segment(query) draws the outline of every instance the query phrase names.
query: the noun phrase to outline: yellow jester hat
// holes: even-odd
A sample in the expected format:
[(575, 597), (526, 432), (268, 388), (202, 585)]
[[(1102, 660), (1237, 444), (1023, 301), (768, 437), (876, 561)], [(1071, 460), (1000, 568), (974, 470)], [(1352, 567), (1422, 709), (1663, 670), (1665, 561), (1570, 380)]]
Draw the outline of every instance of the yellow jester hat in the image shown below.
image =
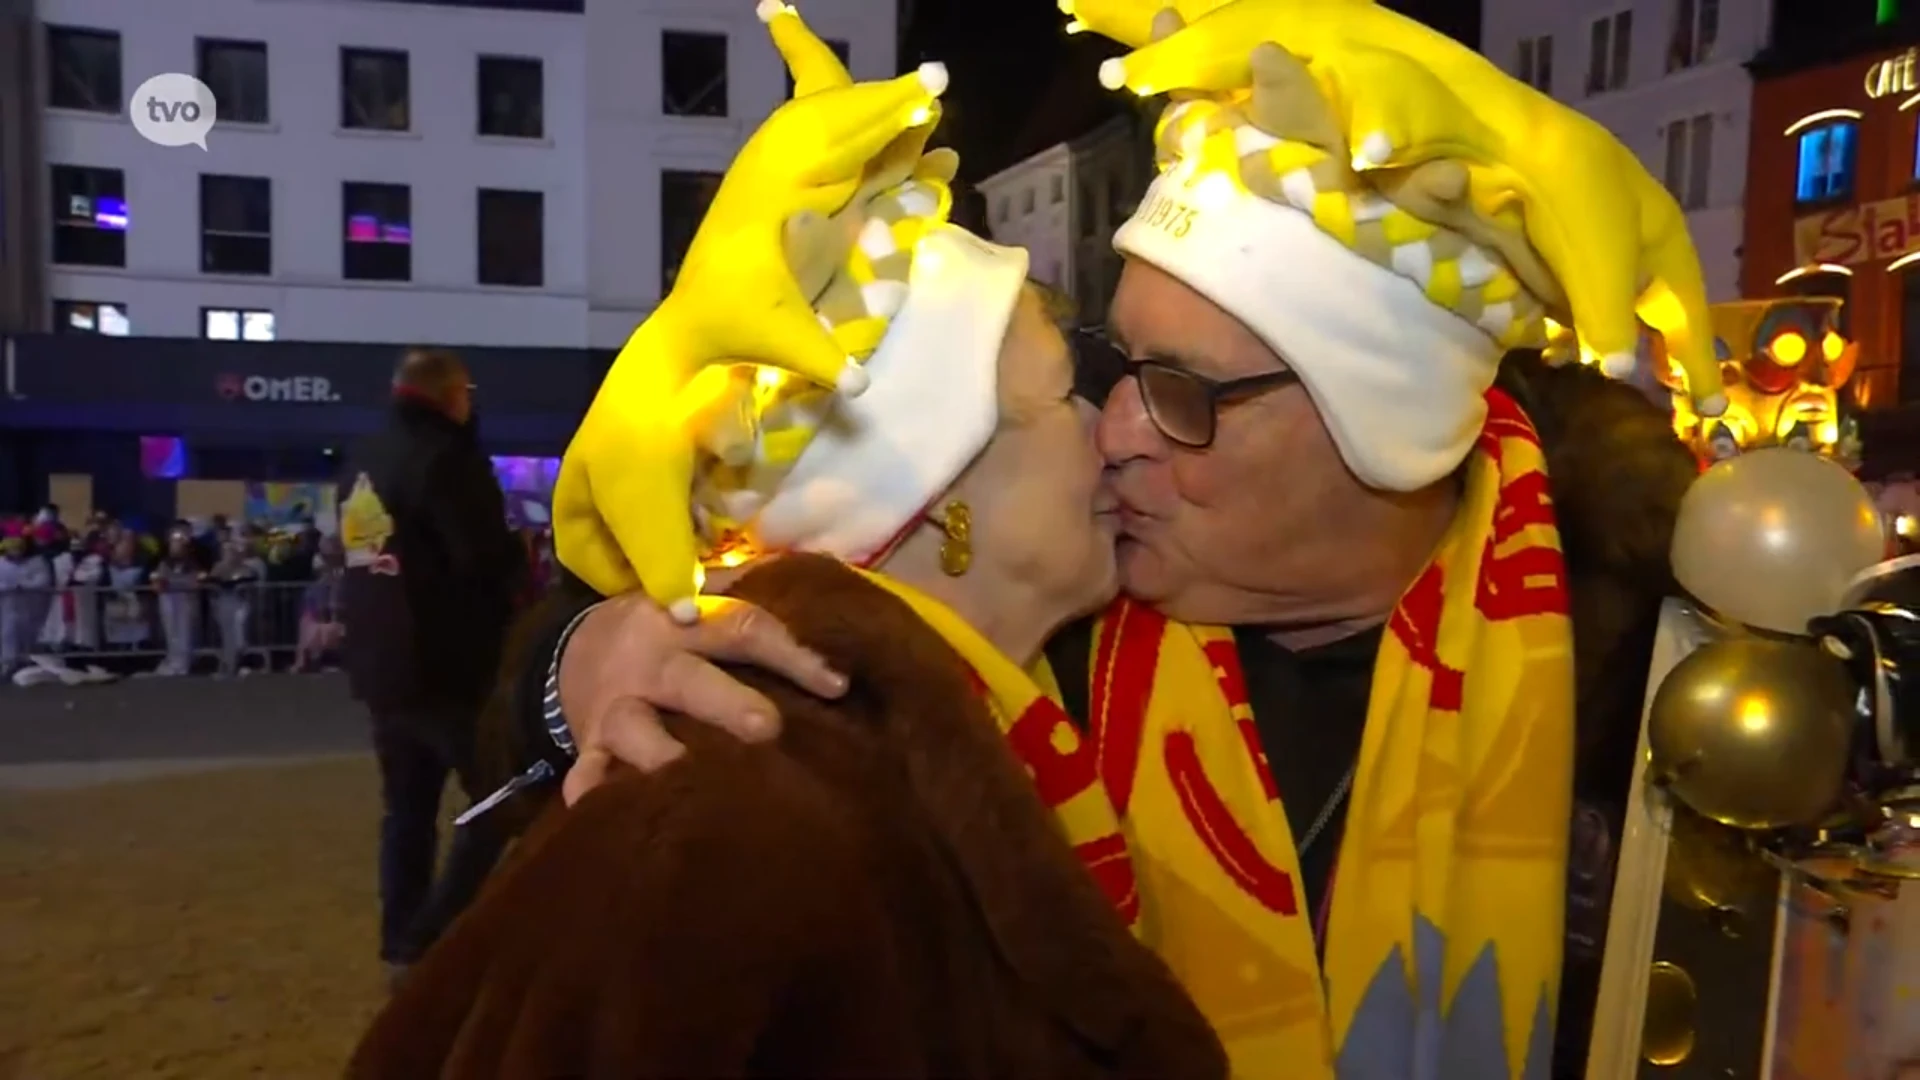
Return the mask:
[(856, 397), (870, 381), (845, 343), (823, 326), (788, 260), (788, 237), (840, 212), (860, 192), (875, 158), (906, 131), (929, 124), (946, 81), (945, 67), (933, 63), (886, 83), (853, 84), (827, 47), (806, 33), (789, 7), (762, 3), (761, 9), (796, 76), (796, 97), (775, 111), (737, 154), (693, 240), (673, 289), (620, 351), (563, 458), (554, 494), (555, 551), (562, 564), (604, 595), (642, 587), (683, 622), (697, 619), (700, 572), (689, 498), (698, 453), (694, 418), (726, 382), (726, 367), (750, 361)]
[[(1536, 344), (1535, 308), (1569, 326), (1612, 376), (1632, 370), (1641, 320), (1663, 335), (1700, 413), (1717, 416), (1725, 408), (1702, 275), (1679, 205), (1626, 148), (1597, 123), (1510, 77), (1477, 53), (1370, 0), (1059, 0), (1078, 26), (1116, 39), (1136, 50), (1103, 66), (1102, 83), (1144, 95), (1169, 91), (1175, 101), (1159, 132), (1165, 173), (1115, 243), (1127, 254), (1153, 261), (1246, 320), (1253, 297), (1211, 295), (1212, 279), (1193, 280), (1161, 259), (1178, 247), (1148, 237), (1185, 208), (1212, 223), (1186, 222), (1188, 234), (1215, 228), (1225, 240), (1246, 227), (1237, 211), (1202, 208), (1193, 196), (1210, 194), (1218, 206), (1263, 202), (1310, 219), (1341, 246), (1415, 284), (1430, 302), (1480, 325), (1496, 345)], [(1408, 405), (1432, 389), (1425, 378), (1381, 374), (1373, 388)], [(1313, 308), (1346, 305), (1330, 282), (1316, 288), (1303, 278)], [(1315, 360), (1264, 333), (1288, 361), (1311, 366)], [(1366, 329), (1334, 325), (1327, 333), (1337, 338)], [(1235, 266), (1241, 278), (1265, 267)], [(1365, 413), (1335, 402), (1331, 412)], [(1303, 367), (1308, 390), (1324, 396)], [(1262, 304), (1275, 304), (1270, 279)]]
[[(851, 399), (749, 353), (705, 370), (682, 391), (675, 408), (632, 417), (645, 453), (606, 466), (642, 473), (658, 468), (664, 452), (686, 462), (685, 478), (646, 503), (606, 505), (599, 484), (591, 492), (602, 513), (634, 511), (646, 528), (620, 549), (637, 564), (673, 571), (664, 585), (693, 584), (676, 595), (643, 571), (640, 578), (653, 598), (669, 605), (693, 599), (703, 561), (729, 564), (755, 552), (804, 550), (864, 563), (882, 555), (985, 446), (997, 424), (997, 359), (1026, 277), (1026, 253), (985, 243), (947, 222), (957, 158), (948, 150), (921, 155), (937, 111), (926, 102), (910, 127), (871, 151), (854, 171), (858, 181), (839, 206), (779, 217), (766, 210), (765, 226), (778, 239), (783, 279), (776, 292), (806, 306), (805, 325), (832, 341), (834, 353), (858, 364), (863, 393)], [(798, 105), (839, 101), (858, 108), (859, 94), (894, 84), (856, 85), (831, 49), (813, 35), (790, 6), (769, 1), (758, 8), (795, 77), (795, 100), (774, 114), (756, 141)], [(706, 280), (714, 302), (737, 314), (759, 310), (773, 284), (720, 272)], [(661, 362), (636, 353), (634, 366)], [(557, 512), (556, 540), (565, 541)]]

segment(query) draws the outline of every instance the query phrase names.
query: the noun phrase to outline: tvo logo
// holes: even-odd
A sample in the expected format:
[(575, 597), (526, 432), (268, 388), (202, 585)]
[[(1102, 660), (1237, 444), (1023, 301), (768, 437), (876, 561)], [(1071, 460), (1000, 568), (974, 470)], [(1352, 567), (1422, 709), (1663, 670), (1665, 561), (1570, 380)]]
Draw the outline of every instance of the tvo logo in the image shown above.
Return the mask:
[(216, 390), (223, 399), (253, 402), (292, 403), (336, 403), (342, 399), (326, 377), (309, 375), (278, 377), (258, 375), (224, 374), (216, 382)]
[(206, 137), (217, 121), (217, 104), (210, 88), (197, 78), (181, 73), (164, 73), (145, 80), (135, 91), (129, 102), (129, 117), (137, 132), (148, 141), (165, 147), (194, 146), (207, 151)]

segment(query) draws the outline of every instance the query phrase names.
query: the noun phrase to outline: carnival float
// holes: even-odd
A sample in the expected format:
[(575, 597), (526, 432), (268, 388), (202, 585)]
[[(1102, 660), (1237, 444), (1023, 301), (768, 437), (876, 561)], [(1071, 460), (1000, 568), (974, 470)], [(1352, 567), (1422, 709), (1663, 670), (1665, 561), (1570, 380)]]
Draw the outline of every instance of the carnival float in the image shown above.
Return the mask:
[[(1858, 344), (1845, 336), (1841, 300), (1827, 297), (1786, 297), (1725, 303), (1711, 306), (1715, 353), (1729, 403), (1723, 415), (1702, 418), (1692, 406), (1680, 366), (1669, 361), (1659, 334), (1643, 332), (1636, 369), (1625, 378), (1672, 412), (1675, 431), (1706, 465), (1767, 446), (1784, 446), (1829, 456), (1851, 467), (1858, 462), (1859, 440), (1848, 389), (1857, 367)], [(1553, 358), (1570, 359), (1577, 349), (1570, 330), (1550, 322), (1548, 354)], [(1580, 355), (1581, 363), (1596, 363), (1591, 355)]]
[[(1730, 1075), (1789, 1080), (1844, 1080), (1920, 1076), (1920, 556), (1886, 559), (1901, 524), (1852, 473), (1860, 450), (1848, 386), (1856, 367), (1857, 345), (1845, 338), (1837, 299), (1787, 298), (1717, 305), (1713, 310), (1716, 352), (1729, 403), (1722, 416), (1702, 418), (1690, 406), (1684, 380), (1652, 334), (1628, 380), (1671, 409), (1676, 432), (1700, 457), (1703, 472), (1683, 500), (1673, 539), (1672, 571), (1685, 597), (1667, 602), (1657, 633), (1634, 790), (1623, 837), (1589, 1075), (1593, 1080)], [(1562, 332), (1551, 346), (1575, 348)]]

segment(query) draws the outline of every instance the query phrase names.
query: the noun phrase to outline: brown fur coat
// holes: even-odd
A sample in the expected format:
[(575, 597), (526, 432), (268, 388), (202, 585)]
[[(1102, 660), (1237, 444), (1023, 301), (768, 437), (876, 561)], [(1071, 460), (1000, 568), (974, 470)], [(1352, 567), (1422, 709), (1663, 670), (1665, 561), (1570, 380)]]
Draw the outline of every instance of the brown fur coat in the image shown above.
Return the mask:
[[(736, 590), (771, 610), (855, 680), (849, 700), (825, 706), (758, 672), (736, 673), (775, 699), (789, 723), (779, 747), (745, 747), (721, 733), (670, 720), (693, 753), (659, 777), (615, 782), (565, 814), (549, 809), (482, 897), (373, 1024), (349, 1072), (363, 1078), (724, 1077), (1224, 1077), (1220, 1047), (1163, 967), (1134, 943), (1064, 843), (967, 685), (957, 658), (896, 600), (820, 559), (788, 559), (754, 572)], [(1697, 466), (1640, 392), (1584, 369), (1547, 369), (1529, 354), (1514, 355), (1499, 380), (1535, 421), (1545, 445), (1573, 593), (1582, 812), (1605, 820), (1597, 847), (1577, 819), (1556, 1077), (1580, 1075), (1618, 823), (1628, 783), (1658, 602), (1674, 590), (1666, 558), (1677, 505)], [(501, 747), (522, 738), (507, 719)]]
[(592, 1077), (621, 1080), (739, 1077), (1224, 1079), (1226, 1058), (1211, 1030), (1162, 963), (1134, 940), (1057, 830), (949, 647), (898, 600), (829, 559), (791, 556), (752, 571), (733, 591), (774, 613), (853, 681), (846, 700), (825, 704), (758, 672), (741, 674), (775, 701), (787, 723), (778, 745), (744, 746), (718, 730), (670, 720), (689, 756), (655, 777), (627, 776), (540, 820), (481, 899), (411, 975), (359, 1046), (348, 1075), (369, 1080)]

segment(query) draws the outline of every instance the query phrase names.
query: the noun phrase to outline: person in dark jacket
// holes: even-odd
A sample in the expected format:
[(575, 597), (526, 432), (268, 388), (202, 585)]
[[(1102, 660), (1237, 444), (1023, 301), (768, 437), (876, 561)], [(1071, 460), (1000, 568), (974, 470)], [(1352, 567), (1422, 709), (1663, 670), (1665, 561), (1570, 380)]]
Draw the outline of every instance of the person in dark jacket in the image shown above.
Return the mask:
[(381, 955), (396, 980), (467, 904), (499, 857), (504, 838), (484, 820), (458, 829), (443, 871), (434, 879), (440, 795), (449, 772), (457, 774), (471, 799), (483, 796), (472, 767), (475, 719), (493, 679), (524, 563), (508, 530), (501, 491), (476, 437), (469, 374), (457, 355), (441, 350), (408, 351), (395, 375), (392, 421), (351, 453), (339, 511), (346, 566), (342, 597), (346, 660), (352, 693), (369, 708), (381, 774), (384, 815), (380, 841)]

